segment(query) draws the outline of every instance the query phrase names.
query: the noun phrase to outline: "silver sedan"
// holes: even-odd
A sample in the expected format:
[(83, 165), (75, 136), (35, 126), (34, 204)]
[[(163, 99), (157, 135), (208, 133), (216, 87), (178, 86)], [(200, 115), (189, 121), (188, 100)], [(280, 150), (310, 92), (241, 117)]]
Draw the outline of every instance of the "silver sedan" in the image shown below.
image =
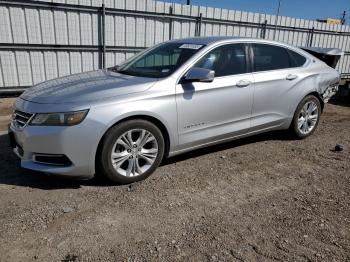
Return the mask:
[(306, 51), (285, 44), (263, 40), (226, 37), (208, 37), (204, 38), (192, 38), (169, 41), (148, 49), (117, 66), (108, 69), (82, 73), (47, 81), (30, 88), (17, 99), (8, 134), (15, 152), (21, 159), (21, 167), (46, 173), (91, 178), (97, 171), (116, 183), (131, 183), (148, 177), (158, 166), (164, 157), (169, 157), (199, 148), (271, 130), (288, 129), (298, 138), (304, 138), (312, 134), (318, 125), (324, 104), (336, 92), (339, 81), (339, 73)]

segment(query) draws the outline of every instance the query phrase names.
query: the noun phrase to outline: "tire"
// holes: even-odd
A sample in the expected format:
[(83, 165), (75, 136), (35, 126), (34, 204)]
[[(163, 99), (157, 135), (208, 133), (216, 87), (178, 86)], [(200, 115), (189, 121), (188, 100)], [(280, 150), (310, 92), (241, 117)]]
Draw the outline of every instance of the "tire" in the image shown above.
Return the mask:
[(116, 125), (107, 132), (102, 143), (102, 148), (100, 151), (100, 155), (97, 159), (97, 163), (99, 172), (110, 181), (120, 184), (126, 184), (131, 183), (145, 179), (152, 174), (159, 165), (163, 157), (165, 148), (164, 139), (162, 134), (158, 127), (152, 123), (141, 119), (136, 119), (134, 120), (129, 120)]
[(322, 112), (321, 104), (318, 98), (313, 95), (309, 95), (305, 97), (299, 104), (295, 112), (292, 123), (290, 128), (294, 136), (300, 139), (303, 139), (313, 134), (317, 127), (320, 120), (321, 110)]

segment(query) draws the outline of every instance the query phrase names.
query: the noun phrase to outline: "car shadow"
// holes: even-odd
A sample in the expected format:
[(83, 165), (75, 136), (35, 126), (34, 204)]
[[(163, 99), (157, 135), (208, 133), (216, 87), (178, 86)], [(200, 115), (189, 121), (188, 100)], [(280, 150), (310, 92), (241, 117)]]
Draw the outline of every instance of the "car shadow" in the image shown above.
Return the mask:
[[(77, 189), (83, 186), (91, 186), (95, 187), (110, 186), (123, 186), (128, 187), (128, 185), (117, 185), (110, 183), (98, 175), (92, 179), (88, 180), (81, 180), (59, 176), (49, 175), (39, 172), (27, 170), (20, 167), (20, 161), (16, 155), (12, 152), (7, 133), (0, 136), (0, 185), (8, 185), (35, 188), (45, 190), (68, 189)], [(200, 149), (195, 150), (181, 155), (166, 159), (162, 163), (163, 166), (208, 154), (240, 146), (263, 141), (274, 140), (290, 140), (291, 138), (287, 132), (274, 131), (225, 143)]]
[(282, 140), (288, 141), (289, 140), (294, 140), (290, 133), (286, 131), (272, 131), (260, 134), (259, 134), (244, 138), (242, 138), (228, 142), (223, 143), (198, 149), (169, 158), (164, 160), (162, 165), (174, 164), (172, 163), (184, 161), (189, 159), (199, 157), (203, 155), (209, 154), (241, 146), (255, 143), (259, 142), (277, 140), (281, 141)]
[(340, 86), (337, 94), (330, 99), (329, 102), (330, 104), (347, 107), (350, 107), (350, 88), (345, 86)]
[(350, 107), (350, 97), (348, 98), (337, 98), (333, 99), (333, 98), (329, 100), (329, 103), (334, 105), (346, 107)]

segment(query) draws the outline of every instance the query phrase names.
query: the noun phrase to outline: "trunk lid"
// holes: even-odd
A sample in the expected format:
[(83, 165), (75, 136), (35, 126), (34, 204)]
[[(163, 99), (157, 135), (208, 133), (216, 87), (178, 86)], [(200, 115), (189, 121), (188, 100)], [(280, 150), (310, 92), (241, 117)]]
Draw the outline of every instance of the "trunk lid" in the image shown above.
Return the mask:
[(300, 48), (316, 57), (317, 58), (324, 62), (329, 66), (333, 68), (335, 68), (340, 58), (344, 53), (343, 51), (337, 48), (331, 48), (311, 47), (300, 47)]

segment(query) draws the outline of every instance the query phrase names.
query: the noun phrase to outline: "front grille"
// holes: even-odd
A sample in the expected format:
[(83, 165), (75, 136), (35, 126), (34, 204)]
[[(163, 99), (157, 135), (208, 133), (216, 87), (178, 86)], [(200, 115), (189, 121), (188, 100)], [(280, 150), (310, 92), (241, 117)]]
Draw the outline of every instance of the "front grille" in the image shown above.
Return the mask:
[(22, 112), (24, 111), (15, 110), (13, 118), (13, 122), (16, 127), (23, 128), (29, 121), (32, 117), (33, 115), (32, 113)]

